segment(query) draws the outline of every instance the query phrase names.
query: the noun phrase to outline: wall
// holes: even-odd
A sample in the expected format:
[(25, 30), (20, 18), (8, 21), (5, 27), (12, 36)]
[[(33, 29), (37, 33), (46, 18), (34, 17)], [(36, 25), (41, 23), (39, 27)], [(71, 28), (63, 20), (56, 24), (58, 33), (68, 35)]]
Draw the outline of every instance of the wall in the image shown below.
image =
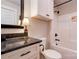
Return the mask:
[[(60, 44), (58, 46), (61, 47), (59, 46), (63, 47), (62, 50), (63, 48), (62, 52), (60, 48), (56, 48), (56, 50), (61, 51), (59, 52), (63, 55), (63, 59), (73, 59), (71, 58), (76, 59), (76, 54), (75, 52), (75, 55), (74, 53), (71, 54), (74, 54), (74, 55), (73, 55), (70, 57), (68, 57), (69, 53), (70, 53), (72, 52), (68, 51), (70, 52), (68, 53), (65, 52), (64, 48), (69, 50), (74, 51), (78, 51), (76, 50), (77, 48), (77, 20), (76, 22), (77, 18), (76, 17), (74, 22), (72, 19), (72, 17), (77, 16), (77, 4), (76, 6), (77, 2), (76, 0), (72, 0), (72, 2), (70, 2), (61, 6), (60, 6), (54, 9), (56, 10), (56, 9), (60, 11), (60, 13), (58, 14), (55, 13), (54, 15), (56, 17), (54, 19), (57, 21), (52, 22), (53, 25), (51, 25), (51, 29), (52, 33), (50, 35), (50, 39), (51, 43), (50, 41), (51, 45), (50, 43), (50, 48), (54, 49), (54, 46), (53, 45), (57, 46), (54, 44), (56, 44), (55, 40), (54, 40), (56, 37), (54, 35), (55, 32), (58, 33), (58, 37), (57, 38), (61, 40), (60, 41), (58, 44)], [(73, 58), (74, 56), (75, 58)], [(54, 23), (56, 24), (53, 24)], [(54, 26), (54, 29), (53, 27)]]
[(24, 17), (30, 17), (31, 15), (30, 16), (31, 13), (31, 9), (30, 11), (31, 7), (31, 0), (24, 0)]
[(49, 30), (50, 28), (49, 34), (50, 36), (49, 37), (50, 47), (48, 48), (51, 48), (53, 43), (56, 43), (54, 42), (55, 40), (55, 33), (57, 33), (57, 25), (58, 27), (57, 22), (58, 17), (57, 14), (54, 14), (54, 21), (53, 19), (50, 23), (50, 27)]
[(77, 44), (76, 46), (77, 42), (77, 22), (73, 22), (72, 19), (73, 16), (78, 16), (76, 14), (78, 13), (74, 12), (73, 13), (62, 15), (59, 16), (58, 19), (59, 17), (58, 22), (58, 26), (57, 30), (59, 35), (59, 38), (61, 41), (62, 46), (75, 50), (77, 49)]
[(70, 14), (70, 13), (77, 12), (77, 0), (72, 0), (72, 1), (66, 4), (62, 5), (56, 8), (60, 11), (60, 14), (58, 15)]
[[(62, 42), (63, 43), (62, 45), (65, 46), (66, 45), (67, 48), (76, 49), (76, 40), (77, 38), (76, 38), (76, 31), (77, 31), (77, 29), (76, 26), (78, 26), (76, 25), (76, 22), (73, 22), (72, 19), (73, 16), (78, 16), (76, 15), (77, 14), (77, 6), (76, 5), (77, 4), (77, 1), (76, 0), (75, 1), (74, 0), (72, 0), (72, 2), (69, 2), (70, 3), (64, 4), (64, 5), (60, 6), (59, 7), (55, 8), (55, 10), (59, 10), (61, 12), (58, 14), (55, 13), (54, 16), (55, 17), (54, 20), (56, 20), (56, 21), (53, 21), (51, 22), (53, 24), (51, 25), (51, 31), (50, 32), (52, 33), (50, 34), (51, 45), (52, 45), (52, 42), (56, 43), (54, 39), (55, 39), (55, 36), (54, 35), (56, 31), (58, 34), (59, 36), (58, 39), (60, 39)], [(56, 23), (54, 24), (54, 23)], [(69, 44), (68, 44), (69, 43)], [(71, 44), (70, 43), (71, 43)], [(69, 45), (70, 44), (70, 45)], [(72, 45), (72, 46), (71, 46)]]
[[(62, 56), (63, 59), (77, 59), (77, 22), (76, 21), (74, 22), (72, 21), (72, 17), (75, 16), (77, 16), (77, 12), (75, 10), (74, 12), (65, 14), (63, 15), (59, 15), (57, 21), (55, 32), (58, 33), (58, 37), (57, 38), (61, 40), (60, 41), (56, 47), (55, 43), (56, 44), (55, 40), (52, 39), (51, 40), (51, 48), (56, 50), (60, 52)], [(56, 38), (55, 37), (53, 37), (54, 39)]]
[(32, 19), (34, 18), (30, 19), (30, 25), (28, 27), (28, 36), (36, 38), (40, 38), (44, 37), (47, 38), (47, 48), (49, 44), (48, 36), (49, 38), (49, 24), (50, 22), (45, 21), (37, 19)]
[(31, 19), (30, 22), (30, 24), (28, 28), (29, 33), (28, 31), (29, 36), (34, 37), (47, 37), (48, 31), (48, 22), (42, 21), (38, 19)]

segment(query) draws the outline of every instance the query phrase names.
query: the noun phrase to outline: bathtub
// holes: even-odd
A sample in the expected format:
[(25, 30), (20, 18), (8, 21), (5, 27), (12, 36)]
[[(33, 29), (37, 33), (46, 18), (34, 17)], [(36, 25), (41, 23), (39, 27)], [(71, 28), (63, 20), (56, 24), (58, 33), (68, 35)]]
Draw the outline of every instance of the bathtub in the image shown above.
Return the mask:
[(77, 59), (77, 51), (72, 49), (61, 46), (62, 45), (57, 45), (53, 44), (52, 47), (52, 49), (54, 49), (61, 53), (62, 57), (62, 59)]

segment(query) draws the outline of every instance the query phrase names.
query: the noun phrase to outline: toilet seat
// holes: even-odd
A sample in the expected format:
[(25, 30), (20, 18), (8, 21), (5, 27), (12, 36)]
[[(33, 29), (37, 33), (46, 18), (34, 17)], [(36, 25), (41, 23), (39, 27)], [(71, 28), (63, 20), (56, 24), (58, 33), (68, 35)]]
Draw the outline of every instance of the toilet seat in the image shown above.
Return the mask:
[(43, 54), (49, 58), (54, 59), (52, 58), (61, 59), (62, 58), (61, 54), (58, 52), (54, 50), (48, 49), (46, 50), (45, 51), (44, 49)]

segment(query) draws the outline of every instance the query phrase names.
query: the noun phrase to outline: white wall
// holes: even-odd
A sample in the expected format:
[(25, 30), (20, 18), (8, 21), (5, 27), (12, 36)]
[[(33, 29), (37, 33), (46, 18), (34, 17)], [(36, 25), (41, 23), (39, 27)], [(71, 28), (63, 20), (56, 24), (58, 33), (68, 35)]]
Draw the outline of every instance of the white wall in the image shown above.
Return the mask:
[(48, 48), (50, 43), (49, 42), (49, 34), (50, 22), (45, 21), (38, 19), (31, 19), (30, 21), (30, 25), (28, 27), (28, 36), (40, 39), (41, 38), (45, 38), (43, 37), (47, 38), (46, 41), (47, 41), (46, 45), (47, 47), (45, 48)]
[[(56, 23), (54, 25), (51, 26), (52, 33), (51, 32), (50, 41), (51, 41), (51, 44), (50, 45), (51, 47), (50, 48), (54, 48), (53, 44), (56, 44), (56, 43), (54, 39), (55, 39), (55, 37), (53, 33), (55, 33), (55, 32), (58, 33), (58, 37), (57, 38), (60, 39), (60, 42), (59, 42), (59, 47), (61, 46), (61, 47), (64, 47), (64, 48), (62, 48), (63, 49), (63, 51), (66, 51), (64, 50), (65, 47), (66, 49), (72, 50), (72, 51), (76, 51), (77, 45), (76, 44), (77, 44), (77, 22), (76, 21), (74, 22), (72, 21), (72, 17), (77, 16), (77, 5), (76, 4), (77, 4), (76, 0), (73, 0), (72, 2), (69, 2), (70, 3), (64, 4), (64, 5), (60, 6), (55, 9), (56, 10), (56, 9), (60, 11), (60, 14), (57, 15), (56, 13), (54, 14), (55, 17), (54, 19), (57, 20), (51, 23)], [(73, 58), (73, 55), (71, 57), (68, 57), (66, 55), (70, 55), (66, 53), (66, 54), (65, 53), (61, 51), (61, 49), (58, 48), (56, 48), (57, 50), (60, 51), (60, 53), (62, 54), (64, 59), (76, 59), (76, 54), (74, 55), (75, 56), (75, 58)], [(55, 25), (55, 28), (52, 27)], [(75, 19), (76, 20), (76, 18)], [(71, 53), (71, 52), (70, 52)], [(74, 54), (74, 53), (73, 53)], [(65, 56), (65, 57), (64, 57)]]
[[(57, 8), (60, 12), (59, 16), (60, 15), (62, 15), (72, 13), (77, 11), (77, 0), (72, 0), (72, 1), (66, 4), (62, 5), (58, 7)], [(56, 8), (55, 8), (55, 9), (56, 9)]]
[(24, 17), (30, 17), (31, 15), (30, 16), (31, 13), (31, 9), (30, 11), (31, 7), (31, 0), (24, 0)]
[(53, 43), (54, 43), (55, 39), (55, 33), (57, 33), (57, 21), (58, 17), (55, 13), (54, 15), (54, 20), (50, 22), (50, 29), (49, 27), (50, 31), (50, 34), (49, 32), (50, 36), (49, 40), (50, 44), (50, 48)]
[[(52, 42), (56, 43), (54, 39), (55, 39), (55, 35), (54, 37), (55, 32), (57, 32), (59, 36), (59, 37), (57, 38), (61, 40), (61, 44), (65, 47), (73, 49), (77, 50), (76, 49), (76, 41), (77, 37), (76, 39), (77, 34), (76, 36), (77, 33), (76, 32), (77, 30), (76, 25), (77, 27), (76, 22), (72, 22), (72, 17), (77, 16), (76, 13), (77, 15), (77, 5), (76, 7), (77, 1), (75, 0), (76, 1), (73, 0), (73, 1), (63, 5), (56, 8), (55, 7), (55, 11), (56, 9), (60, 11), (60, 13), (58, 16), (55, 12), (54, 16), (55, 18), (53, 19), (57, 21), (52, 22), (51, 30), (52, 30), (50, 38), (51, 40), (51, 46), (53, 43)], [(54, 23), (56, 24), (53, 24)], [(52, 28), (53, 27), (55, 28)], [(54, 34), (53, 35), (53, 33), (54, 33)]]
[(43, 21), (38, 19), (31, 19), (30, 22), (30, 24), (28, 28), (28, 32), (29, 36), (34, 37), (47, 37), (48, 33), (48, 22)]
[(73, 22), (72, 19), (73, 16), (78, 16), (76, 14), (78, 13), (74, 12), (73, 13), (62, 15), (61, 15), (57, 18), (60, 18), (58, 20), (58, 24), (57, 33), (59, 34), (59, 38), (61, 41), (61, 43), (60, 44), (65, 47), (68, 48), (75, 50), (76, 50), (77, 46), (76, 43), (77, 45), (77, 22)]

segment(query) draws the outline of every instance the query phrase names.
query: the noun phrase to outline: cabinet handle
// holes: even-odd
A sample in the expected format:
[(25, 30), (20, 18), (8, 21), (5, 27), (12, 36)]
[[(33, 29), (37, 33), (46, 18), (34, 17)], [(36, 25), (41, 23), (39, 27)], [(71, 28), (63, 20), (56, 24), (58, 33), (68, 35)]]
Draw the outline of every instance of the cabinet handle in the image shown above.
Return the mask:
[(51, 16), (48, 14), (46, 14), (46, 16)]
[(19, 56), (24, 56), (30, 53), (32, 51), (28, 51), (28, 52), (22, 54)]

